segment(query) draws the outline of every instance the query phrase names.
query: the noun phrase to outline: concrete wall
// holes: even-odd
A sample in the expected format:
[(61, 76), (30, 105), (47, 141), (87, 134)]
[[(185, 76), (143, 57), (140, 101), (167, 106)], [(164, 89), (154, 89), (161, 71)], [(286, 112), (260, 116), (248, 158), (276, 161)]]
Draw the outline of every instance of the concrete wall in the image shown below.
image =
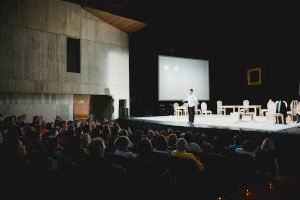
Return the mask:
[[(47, 94), (87, 94), (104, 95), (110, 93), (115, 99), (115, 111), (113, 115), (114, 119), (118, 117), (118, 99), (126, 99), (129, 107), (129, 65), (128, 42), (128, 35), (87, 12), (77, 5), (59, 0), (9, 0), (1, 7), (0, 18), (0, 93), (8, 98), (11, 93), (25, 93), (35, 95), (40, 94), (40, 98)], [(81, 73), (68, 73), (66, 63), (67, 47), (67, 37), (69, 37), (81, 39)], [(16, 98), (23, 98), (23, 95), (15, 95)], [(5, 112), (0, 109), (0, 112), (9, 113), (6, 108)]]
[(57, 115), (61, 116), (65, 120), (72, 119), (73, 115), (73, 94), (48, 94), (16, 93), (0, 93), (0, 110), (8, 116), (12, 115), (16, 115), (27, 114), (27, 120), (25, 121), (31, 122), (33, 115), (42, 115), (46, 121), (53, 121)]

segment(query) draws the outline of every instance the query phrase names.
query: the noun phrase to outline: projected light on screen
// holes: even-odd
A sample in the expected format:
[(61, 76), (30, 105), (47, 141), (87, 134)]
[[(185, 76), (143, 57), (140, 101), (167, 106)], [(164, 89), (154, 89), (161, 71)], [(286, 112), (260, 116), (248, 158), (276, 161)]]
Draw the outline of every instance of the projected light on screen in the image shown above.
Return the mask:
[(186, 98), (190, 88), (193, 88), (199, 100), (209, 100), (209, 63), (207, 60), (203, 60), (183, 58), (166, 56), (159, 56), (159, 101), (170, 100), (181, 100)]

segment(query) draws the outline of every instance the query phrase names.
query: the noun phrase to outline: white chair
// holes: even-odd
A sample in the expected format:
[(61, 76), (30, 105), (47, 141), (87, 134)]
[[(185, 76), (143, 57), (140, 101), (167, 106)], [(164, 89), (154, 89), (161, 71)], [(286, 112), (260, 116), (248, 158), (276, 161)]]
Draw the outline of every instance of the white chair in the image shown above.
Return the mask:
[(249, 111), (249, 107), (250, 103), (249, 100), (244, 100), (243, 103), (243, 108), (239, 111), (242, 113), (250, 112)]
[(288, 109), (288, 105), (286, 101), (282, 101), (284, 102), (287, 109)]
[(177, 107), (179, 107), (179, 104), (178, 103), (174, 103), (173, 105), (174, 109), (174, 116), (178, 116), (183, 114), (182, 110), (181, 110)]
[(294, 116), (296, 116), (297, 112), (296, 114), (296, 110), (298, 105), (298, 100), (293, 100), (290, 105), (290, 111), (287, 112), (287, 115), (290, 116), (291, 121), (293, 122), (294, 120)]
[(187, 102), (183, 104), (183, 106), (185, 109), (184, 108), (184, 113), (182, 114), (187, 115), (188, 115), (188, 103)]
[(300, 116), (300, 102), (299, 100), (298, 105), (297, 103), (295, 110), (294, 108), (295, 112), (295, 115), (299, 114)]
[(220, 101), (217, 101), (217, 114), (219, 114), (223, 115), (224, 114), (225, 116), (226, 113), (225, 108), (222, 107), (222, 101), (218, 100)]
[(267, 115), (266, 114), (267, 112), (274, 111), (274, 113), (276, 109), (275, 104), (272, 100), (269, 100), (267, 104), (267, 109), (262, 109), (261, 112), (261, 116)]
[(296, 109), (299, 102), (298, 100), (293, 100), (290, 105), (290, 107), (291, 111)]
[(207, 109), (207, 104), (204, 102), (202, 102), (201, 105), (202, 114), (205, 115), (211, 115), (212, 113), (212, 111), (208, 110)]
[(198, 105), (195, 105), (195, 114), (197, 115), (201, 115), (202, 113), (201, 109), (198, 108)]

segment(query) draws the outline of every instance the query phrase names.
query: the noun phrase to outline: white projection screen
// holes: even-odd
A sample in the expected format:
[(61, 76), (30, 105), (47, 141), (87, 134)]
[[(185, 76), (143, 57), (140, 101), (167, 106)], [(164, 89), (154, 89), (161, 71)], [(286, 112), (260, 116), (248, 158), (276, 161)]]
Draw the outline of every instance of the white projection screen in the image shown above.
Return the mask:
[(199, 100), (209, 100), (209, 61), (207, 60), (192, 59), (175, 57), (165, 56), (160, 55), (159, 58), (159, 95), (159, 101), (173, 101), (186, 99), (189, 90), (191, 87)]

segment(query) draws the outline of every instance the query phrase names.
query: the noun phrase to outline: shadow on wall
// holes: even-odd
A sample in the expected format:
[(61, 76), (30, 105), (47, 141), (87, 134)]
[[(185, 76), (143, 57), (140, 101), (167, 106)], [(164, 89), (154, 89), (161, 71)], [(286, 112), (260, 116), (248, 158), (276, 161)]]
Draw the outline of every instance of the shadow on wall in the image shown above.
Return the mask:
[(114, 105), (113, 107), (114, 101), (114, 99), (109, 95), (91, 95), (90, 100), (90, 114), (93, 115), (94, 119), (101, 119), (106, 118), (110, 120), (112, 119), (112, 115), (114, 111)]

